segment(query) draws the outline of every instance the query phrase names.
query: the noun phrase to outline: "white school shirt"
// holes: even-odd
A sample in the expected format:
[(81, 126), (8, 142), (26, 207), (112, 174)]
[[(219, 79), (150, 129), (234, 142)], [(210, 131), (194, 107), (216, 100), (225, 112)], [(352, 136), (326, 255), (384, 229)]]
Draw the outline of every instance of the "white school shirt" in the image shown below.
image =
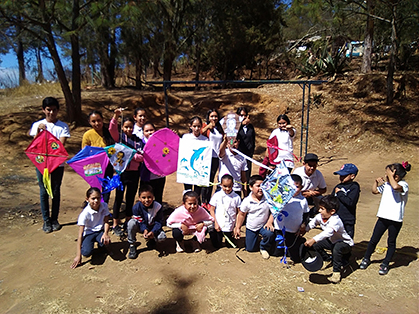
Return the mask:
[(338, 242), (342, 241), (351, 246), (355, 245), (354, 244), (353, 239), (349, 236), (344, 228), (343, 223), (337, 214), (332, 215), (325, 223), (322, 218), (320, 212), (310, 221), (306, 228), (306, 232), (312, 229), (317, 226), (320, 226), (323, 231), (319, 234), (312, 238), (317, 242), (322, 241), (320, 240), (328, 239), (334, 244)]
[(407, 182), (403, 181), (399, 181), (398, 184), (403, 187), (403, 192), (395, 191), (387, 181), (382, 185), (376, 188), (382, 195), (379, 207), (377, 214), (377, 217), (399, 222), (403, 221), (405, 206), (407, 202), (408, 198), (408, 190), (409, 190)]
[(282, 150), (275, 149), (270, 147), (269, 150), (272, 154), (272, 152), (277, 151), (278, 153), (277, 158), (273, 162), (278, 163), (283, 159), (286, 167), (290, 168), (294, 168), (293, 146), (293, 141), (296, 135), (296, 131), (293, 127), (294, 135), (292, 138), (288, 131), (277, 128), (278, 129), (273, 130), (269, 138), (270, 139), (276, 136), (278, 143), (278, 148), (281, 148)]
[(280, 221), (277, 219), (274, 220), (274, 227), (278, 230), (282, 230), (285, 226), (286, 232), (297, 233), (299, 230), (303, 220), (303, 214), (310, 212), (306, 198), (300, 193), (296, 196), (291, 198), (291, 199), (284, 207), (282, 211), (283, 212), (285, 211), (288, 215), (287, 217), (283, 213), (280, 217), (283, 219)]
[(209, 140), (211, 141), (212, 147), (212, 157), (214, 158), (218, 158), (219, 152), (219, 148), (223, 139), (223, 135), (215, 128), (213, 129), (214, 133), (210, 132), (212, 131), (210, 129), (209, 136)]
[(141, 139), (145, 139), (144, 138), (143, 128), (138, 126), (137, 124), (134, 124), (133, 133), (135, 135), (139, 138)]
[(192, 133), (187, 133), (182, 136), (183, 139), (190, 139), (197, 140), (208, 141), (208, 138), (205, 136), (201, 134), (197, 137)]
[(85, 226), (83, 236), (85, 236), (98, 231), (102, 230), (104, 223), (104, 218), (110, 214), (109, 209), (108, 211), (108, 206), (105, 202), (101, 202), (100, 206), (98, 211), (93, 210), (88, 204), (79, 215), (77, 225), (81, 226)]
[(233, 191), (229, 194), (226, 194), (222, 189), (213, 195), (209, 203), (210, 205), (215, 207), (215, 217), (218, 224), (223, 232), (229, 232), (233, 231), (236, 221), (237, 212), (237, 208), (240, 206), (241, 200), (240, 196)]
[(303, 166), (296, 168), (293, 172), (293, 174), (297, 174), (298, 175), (302, 178), (303, 184), (302, 191), (309, 190), (316, 190), (316, 188), (323, 189), (327, 187), (325, 180), (322, 174), (319, 170), (316, 169), (314, 173), (310, 176), (308, 176), (305, 172), (304, 166)]
[(222, 175), (229, 174), (234, 178), (233, 191), (242, 191), (242, 185), (238, 182), (241, 182), (241, 171), (248, 171), (247, 163), (244, 157), (243, 157), (238, 154), (233, 154), (228, 147), (225, 150), (225, 154), (221, 159), (220, 157), (219, 174), (218, 181), (221, 182)]
[[(70, 138), (70, 132), (69, 128), (67, 124), (59, 120), (58, 119), (56, 123), (49, 122), (48, 123), (46, 119), (41, 120), (33, 123), (30, 132), (30, 136), (35, 137), (37, 134), (39, 125), (43, 123), (46, 127), (46, 130), (53, 134), (56, 138), (60, 139), (62, 137)], [(61, 167), (65, 166), (63, 162), (60, 166)]]
[(252, 193), (245, 198), (244, 198), (239, 208), (241, 212), (247, 213), (246, 222), (246, 228), (250, 230), (255, 232), (259, 230), (264, 227), (268, 220), (270, 215), (270, 207), (264, 195), (259, 202), (252, 198)]

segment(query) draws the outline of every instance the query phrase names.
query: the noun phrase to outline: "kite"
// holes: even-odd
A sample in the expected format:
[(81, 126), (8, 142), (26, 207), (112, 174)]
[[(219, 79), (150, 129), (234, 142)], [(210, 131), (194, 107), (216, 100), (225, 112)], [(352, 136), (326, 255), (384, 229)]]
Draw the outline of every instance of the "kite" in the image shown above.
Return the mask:
[(103, 148), (99, 147), (86, 146), (78, 153), (66, 163), (78, 174), (92, 187), (102, 188), (101, 181), (104, 177), (106, 168), (109, 163), (109, 159), (106, 152)]
[(288, 213), (281, 214), (281, 212), (284, 207), (289, 201), (293, 196), (296, 190), (294, 182), (291, 177), (283, 161), (281, 162), (274, 171), (269, 174), (263, 182), (261, 186), (264, 195), (269, 205), (273, 207), (274, 211), (273, 215), (277, 219), (282, 220), (281, 215), (287, 216)]
[(171, 174), (177, 170), (178, 157), (179, 143), (179, 139), (178, 135), (168, 128), (160, 129), (152, 135), (147, 142), (144, 148), (144, 162), (148, 170), (159, 176), (166, 176)]
[(114, 168), (117, 173), (120, 174), (125, 171), (126, 168), (131, 160), (134, 156), (136, 152), (137, 151), (121, 143), (116, 143), (116, 144), (105, 147), (104, 150), (106, 151), (109, 158), (110, 162)]
[(53, 198), (51, 185), (50, 174), (62, 163), (68, 158), (68, 154), (60, 140), (56, 138), (53, 134), (46, 130), (38, 133), (37, 135), (30, 144), (25, 151), (25, 152), (28, 157), (36, 167), (43, 175), (43, 183), (46, 190), (49, 196)]

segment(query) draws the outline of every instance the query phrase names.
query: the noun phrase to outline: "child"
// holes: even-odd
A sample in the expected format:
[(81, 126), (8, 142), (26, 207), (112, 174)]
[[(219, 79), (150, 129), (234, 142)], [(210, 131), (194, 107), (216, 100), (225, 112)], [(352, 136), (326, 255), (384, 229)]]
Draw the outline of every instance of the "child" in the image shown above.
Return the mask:
[(144, 132), (143, 128), (146, 121), (146, 113), (144, 109), (142, 108), (136, 108), (134, 112), (133, 119), (134, 117), (135, 122), (133, 132), (133, 134), (137, 136), (138, 138), (143, 139), (144, 135), (143, 136)]
[(246, 233), (245, 246), (247, 251), (252, 252), (258, 251), (257, 245), (258, 235), (263, 236), (259, 247), (262, 258), (267, 259), (270, 257), (269, 253), (275, 238), (273, 223), (273, 217), (270, 212), (270, 208), (260, 186), (263, 181), (262, 177), (258, 175), (253, 175), (249, 180), (251, 194), (242, 201), (234, 230), (235, 239), (240, 239), (240, 229), (247, 215), (246, 228)]
[(128, 222), (132, 214), (132, 208), (138, 187), (140, 173), (139, 172), (140, 163), (143, 159), (142, 153), (143, 143), (137, 136), (133, 134), (134, 121), (133, 118), (128, 116), (123, 119), (121, 131), (121, 139), (118, 130), (118, 119), (122, 112), (122, 108), (119, 108), (114, 111), (114, 115), (110, 123), (109, 130), (115, 142), (121, 141), (120, 142), (136, 150), (137, 151), (125, 171), (121, 174), (120, 178), (123, 185), (123, 189), (116, 189), (116, 194), (113, 209), (113, 231), (115, 235), (122, 236), (124, 233), (119, 224), (119, 213), (125, 191), (126, 191), (125, 200), (125, 213), (126, 215), (125, 222)]
[(341, 183), (337, 185), (334, 189), (334, 195), (338, 198), (339, 204), (339, 212), (338, 214), (344, 225), (345, 230), (352, 239), (354, 239), (354, 228), (356, 217), (356, 209), (357, 203), (359, 199), (360, 193), (360, 187), (358, 183), (354, 181), (355, 178), (358, 172), (358, 168), (353, 164), (349, 163), (350, 164), (344, 164), (339, 171), (334, 172), (334, 175), (338, 175)]
[(277, 117), (278, 128), (272, 131), (267, 143), (275, 147), (268, 147), (266, 151), (266, 156), (268, 156), (271, 163), (275, 164), (279, 164), (283, 160), (290, 173), (294, 167), (293, 150), (293, 141), (295, 137), (296, 131), (290, 123), (289, 117), (285, 114), (282, 114)]
[[(89, 113), (88, 117), (88, 121), (92, 128), (84, 133), (82, 139), (82, 149), (86, 146), (105, 147), (111, 145), (115, 143), (107, 127), (104, 127), (102, 112), (94, 110)], [(104, 178), (112, 178), (114, 170), (110, 162), (105, 171)], [(109, 202), (110, 192), (102, 194), (103, 200), (107, 203)]]
[(110, 238), (108, 234), (109, 230), (109, 226), (108, 222), (110, 215), (107, 204), (105, 202), (101, 202), (101, 192), (98, 188), (92, 187), (87, 190), (86, 195), (85, 207), (79, 216), (78, 220), (79, 230), (77, 244), (77, 254), (71, 266), (73, 269), (80, 265), (82, 260), (82, 255), (86, 257), (91, 256), (94, 247), (94, 243), (97, 242), (99, 247), (110, 244)]
[(128, 241), (130, 244), (128, 258), (133, 259), (137, 258), (138, 254), (135, 245), (137, 232), (142, 233), (144, 238), (146, 239), (147, 247), (152, 248), (156, 247), (156, 242), (163, 242), (166, 238), (165, 232), (162, 229), (164, 221), (163, 216), (163, 211), (161, 206), (158, 202), (154, 201), (153, 188), (149, 185), (144, 185), (140, 187), (139, 196), (139, 202), (135, 204), (132, 210), (133, 217), (127, 222), (128, 237)]
[(360, 265), (360, 269), (366, 269), (369, 265), (371, 256), (385, 231), (388, 229), (388, 247), (386, 255), (380, 266), (379, 271), (379, 275), (386, 275), (389, 270), (389, 265), (396, 248), (396, 239), (402, 226), (405, 207), (408, 199), (408, 192), (409, 188), (407, 183), (402, 180), (411, 168), (411, 165), (404, 161), (402, 164), (396, 163), (386, 166), (385, 175), (385, 179), (381, 177), (377, 178), (374, 183), (372, 189), (372, 194), (382, 194), (381, 200), (377, 215), (378, 219), (375, 226), (364, 257)]
[[(60, 206), (60, 189), (63, 177), (64, 169), (64, 164), (62, 164), (50, 173), (51, 177), (52, 199), (51, 214), (49, 208), (49, 197), (43, 183), (43, 174), (36, 168), (36, 173), (40, 190), (40, 202), (42, 215), (44, 223), (43, 226), (43, 230), (45, 233), (49, 233), (60, 230), (61, 226), (58, 221), (58, 218)], [(64, 146), (66, 139), (70, 137), (70, 132), (67, 124), (57, 119), (57, 115), (59, 111), (59, 104), (56, 98), (48, 97), (42, 101), (42, 110), (45, 115), (45, 119), (33, 123), (29, 135), (35, 137), (39, 133), (46, 130), (53, 134)]]
[[(282, 220), (276, 219), (274, 220), (275, 232), (275, 237), (281, 235), (285, 237), (285, 245), (286, 245), (292, 261), (296, 263), (300, 262), (299, 248), (306, 240), (300, 236), (300, 230), (302, 230), (305, 234), (306, 222), (308, 218), (309, 210), (307, 200), (301, 195), (302, 184), (302, 180), (300, 176), (293, 174), (291, 176), (296, 187), (296, 191), (291, 199), (284, 207), (282, 211), (284, 214), (281, 216)], [(274, 256), (281, 256), (281, 250), (276, 247), (275, 249)], [(285, 235), (282, 233), (285, 228)]]
[[(247, 191), (246, 187), (247, 183), (246, 173), (247, 169), (247, 164), (246, 159), (238, 154), (231, 149), (238, 149), (239, 143), (241, 141), (236, 138), (233, 143), (233, 145), (230, 145), (227, 140), (227, 136), (224, 134), (224, 139), (220, 147), (220, 152), (219, 156), (220, 160), (219, 181), (221, 181), (221, 177), (225, 174), (228, 174), (232, 176), (234, 181), (233, 190), (241, 197), (243, 191), (244, 196), (247, 196)], [(228, 149), (225, 148), (228, 147)]]
[[(207, 113), (206, 119), (207, 123), (203, 125), (201, 132), (207, 137), (212, 144), (212, 156), (210, 176), (210, 182), (214, 182), (215, 175), (219, 167), (219, 159), (218, 157), (220, 149), (220, 145), (223, 139), (224, 132), (221, 125), (219, 121), (219, 112), (215, 109), (210, 109)], [(202, 202), (204, 208), (209, 209), (209, 203), (213, 190), (213, 186), (212, 186), (202, 188)]]
[(214, 218), (202, 207), (198, 205), (198, 194), (193, 191), (186, 191), (183, 196), (183, 205), (174, 210), (167, 220), (167, 224), (172, 230), (173, 237), (176, 241), (176, 252), (184, 252), (184, 240), (183, 242), (184, 235), (189, 235), (193, 234), (192, 245), (195, 252), (201, 251), (200, 244), (204, 241), (207, 228), (208, 227), (213, 225)]
[[(260, 167), (259, 170), (259, 175), (264, 179), (272, 172), (263, 167)], [(269, 161), (269, 157), (264, 157), (262, 164), (268, 167), (273, 170), (275, 170), (276, 166)]]
[[(338, 283), (341, 278), (341, 269), (343, 265), (343, 256), (349, 254), (354, 244), (352, 239), (345, 230), (342, 222), (337, 213), (339, 206), (338, 199), (332, 195), (328, 195), (319, 200), (319, 213), (309, 223), (306, 228), (306, 232), (318, 226), (320, 226), (323, 231), (311, 239), (308, 240), (303, 244), (308, 247), (313, 246), (314, 249), (319, 252), (322, 257), (324, 262), (329, 263), (331, 259), (333, 263), (333, 275), (327, 279), (333, 283)], [(332, 251), (332, 258), (325, 252), (325, 248)]]
[[(199, 140), (208, 141), (207, 137), (201, 134), (202, 124), (202, 120), (199, 116), (195, 116), (190, 119), (189, 125), (189, 129), (190, 133), (184, 134), (181, 138), (188, 139)], [(201, 194), (202, 187), (196, 185), (194, 186), (190, 184), (184, 184), (184, 189), (187, 190), (192, 190), (192, 186), (195, 192), (200, 196)], [(200, 198), (198, 198), (198, 202), (200, 203)]]
[[(140, 175), (141, 179), (140, 188), (144, 185), (149, 185), (152, 187), (155, 200), (160, 204), (162, 204), (162, 201), (166, 178), (165, 176), (160, 176), (156, 175), (146, 168), (145, 162), (140, 165)], [(155, 131), (155, 127), (152, 123), (148, 122), (143, 125), (143, 135), (144, 135), (143, 139), (144, 145), (145, 145), (150, 137)]]
[[(210, 211), (211, 215), (214, 219), (214, 228), (210, 232), (210, 236), (213, 246), (217, 249), (222, 246), (223, 236), (227, 236), (231, 243), (233, 239), (232, 233), (236, 222), (236, 218), (241, 199), (233, 190), (233, 177), (226, 173), (221, 179), (221, 190), (214, 194), (210, 201)], [(226, 244), (231, 247), (231, 245), (227, 240)]]

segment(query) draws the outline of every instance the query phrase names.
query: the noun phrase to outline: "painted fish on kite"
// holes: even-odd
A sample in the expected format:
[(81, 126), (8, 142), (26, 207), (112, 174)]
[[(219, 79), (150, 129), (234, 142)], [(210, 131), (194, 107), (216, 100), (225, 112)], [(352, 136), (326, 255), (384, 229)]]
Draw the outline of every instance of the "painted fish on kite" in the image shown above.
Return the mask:
[(26, 155), (43, 175), (43, 183), (46, 190), (49, 196), (53, 199), (51, 184), (50, 174), (62, 163), (68, 158), (68, 154), (60, 140), (47, 130), (45, 130), (37, 134), (37, 135), (30, 144), (25, 151)]

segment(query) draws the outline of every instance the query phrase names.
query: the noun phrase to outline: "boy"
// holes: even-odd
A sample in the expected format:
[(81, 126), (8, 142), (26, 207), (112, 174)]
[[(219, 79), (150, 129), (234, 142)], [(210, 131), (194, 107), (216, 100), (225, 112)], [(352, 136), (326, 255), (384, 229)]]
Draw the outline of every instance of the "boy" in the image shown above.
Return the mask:
[[(341, 278), (341, 268), (343, 265), (343, 256), (351, 252), (351, 248), (354, 244), (352, 238), (348, 235), (343, 226), (343, 224), (337, 213), (339, 206), (338, 199), (332, 195), (328, 195), (319, 200), (319, 214), (315, 216), (313, 220), (310, 221), (306, 228), (306, 232), (319, 225), (323, 231), (311, 239), (308, 240), (303, 244), (308, 247), (313, 246), (314, 249), (319, 252), (322, 257), (324, 262), (327, 263), (332, 259), (333, 265), (333, 275), (327, 279), (333, 283), (338, 283)], [(325, 249), (331, 250), (333, 254), (331, 258), (325, 251)]]
[(315, 205), (310, 212), (310, 216), (313, 217), (316, 215), (317, 211), (316, 207), (318, 199), (322, 194), (326, 193), (327, 187), (325, 180), (321, 172), (317, 170), (318, 164), (319, 159), (317, 155), (312, 153), (309, 153), (304, 157), (303, 166), (295, 169), (293, 173), (298, 175), (302, 178), (303, 184), (301, 193), (307, 200), (309, 205)]
[[(62, 226), (58, 223), (58, 219), (60, 204), (60, 191), (64, 170), (64, 164), (62, 164), (54, 170), (51, 174), (52, 201), (51, 214), (49, 208), (49, 197), (43, 183), (43, 175), (37, 168), (36, 171), (40, 192), (40, 202), (42, 215), (44, 223), (43, 226), (43, 230), (45, 233), (49, 233), (60, 230)], [(56, 98), (48, 97), (42, 101), (42, 110), (45, 115), (45, 119), (33, 123), (29, 135), (34, 137), (39, 133), (45, 130), (47, 130), (60, 140), (64, 146), (66, 139), (70, 137), (70, 132), (67, 124), (57, 119), (57, 117), (59, 110), (59, 104)]]
[[(221, 190), (215, 193), (210, 200), (210, 213), (214, 220), (214, 228), (209, 232), (211, 241), (215, 249), (221, 248), (224, 234), (232, 243), (233, 239), (232, 234), (235, 226), (238, 209), (241, 202), (240, 196), (237, 195), (233, 190), (233, 176), (226, 174), (221, 177)], [(230, 248), (232, 244), (226, 243)]]
[(228, 174), (232, 176), (234, 181), (233, 187), (233, 191), (241, 197), (243, 191), (244, 196), (247, 196), (246, 182), (247, 184), (246, 172), (248, 169), (246, 160), (241, 156), (232, 150), (231, 148), (238, 149), (239, 145), (239, 140), (235, 139), (232, 145), (227, 141), (227, 136), (224, 136), (224, 139), (220, 146), (219, 159), (220, 157), (219, 178), (219, 182), (221, 182), (221, 178), (224, 174)]
[(140, 187), (139, 194), (139, 202), (134, 205), (132, 209), (133, 214), (132, 219), (129, 220), (127, 224), (128, 241), (130, 245), (129, 250), (128, 258), (133, 259), (137, 258), (138, 254), (135, 246), (136, 238), (136, 233), (138, 232), (142, 233), (144, 238), (146, 239), (147, 247), (151, 249), (156, 247), (156, 242), (163, 242), (166, 238), (165, 232), (162, 230), (163, 222), (163, 212), (161, 204), (155, 201), (152, 187), (148, 185), (144, 185)]
[(334, 172), (334, 175), (338, 175), (341, 183), (337, 185), (334, 189), (334, 195), (338, 198), (339, 204), (339, 212), (338, 214), (344, 225), (345, 230), (352, 239), (354, 239), (354, 228), (356, 217), (356, 209), (357, 203), (359, 199), (360, 193), (360, 187), (358, 183), (353, 181), (358, 173), (358, 168), (354, 164), (348, 163), (350, 164), (344, 164), (339, 171)]
[[(305, 242), (304, 238), (300, 236), (300, 229), (305, 233), (306, 223), (309, 213), (309, 209), (307, 201), (301, 194), (302, 185), (302, 181), (301, 177), (293, 173), (291, 176), (297, 189), (290, 201), (285, 205), (282, 212), (286, 212), (287, 216), (284, 214), (281, 216), (282, 220), (274, 219), (275, 237), (279, 235), (285, 236), (285, 242), (292, 261), (296, 263), (300, 262), (299, 248), (301, 244)], [(274, 256), (280, 256), (282, 250), (275, 248)], [(285, 235), (283, 235), (283, 230), (285, 227)]]
[(260, 244), (260, 253), (264, 259), (269, 259), (270, 256), (268, 252), (271, 248), (275, 238), (273, 223), (273, 217), (270, 212), (270, 208), (260, 186), (263, 181), (262, 177), (258, 175), (253, 175), (249, 180), (251, 194), (245, 198), (239, 208), (240, 209), (237, 218), (236, 225), (234, 229), (234, 234), (236, 239), (240, 239), (240, 229), (247, 215), (246, 228), (246, 233), (245, 246), (247, 251), (252, 252), (258, 251), (257, 244), (258, 237), (259, 233), (262, 237)]

